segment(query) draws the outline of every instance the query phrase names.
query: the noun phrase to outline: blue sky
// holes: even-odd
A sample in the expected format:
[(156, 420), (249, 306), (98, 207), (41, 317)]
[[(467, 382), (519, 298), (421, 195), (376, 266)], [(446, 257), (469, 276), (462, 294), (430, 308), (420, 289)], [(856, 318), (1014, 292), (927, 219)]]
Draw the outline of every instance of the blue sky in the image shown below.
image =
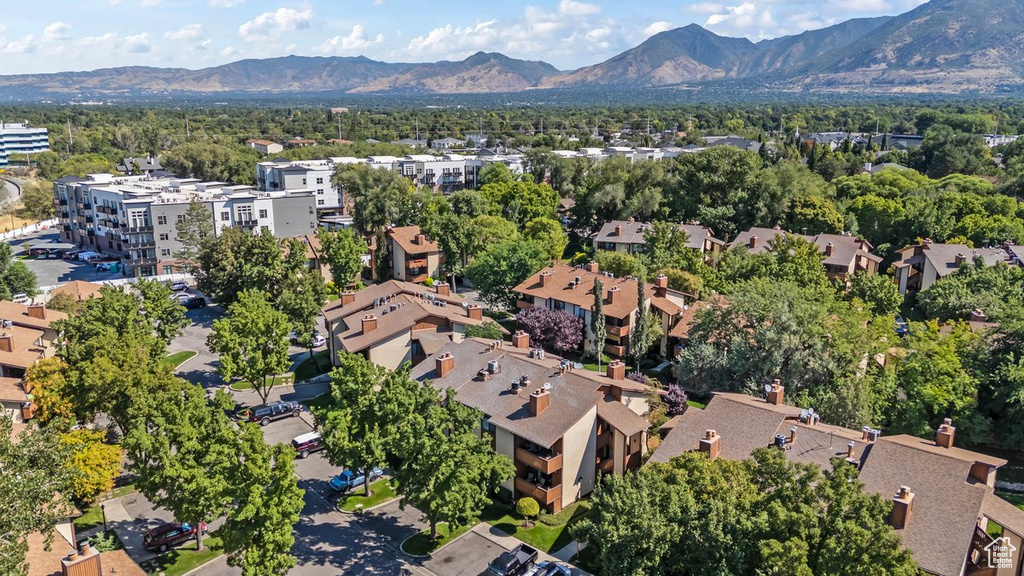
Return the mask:
[(721, 35), (744, 36), (755, 41), (827, 26), (850, 18), (900, 13), (922, 4), (925, 0), (698, 0), (676, 1), (533, 0), (529, 1), (451, 0), (161, 0), (5, 0), (4, 18), (0, 22), (0, 74), (47, 72), (130, 65), (200, 68), (246, 58), (260, 58), (290, 54), (364, 56), (380, 60), (413, 62), (463, 58), (479, 50), (498, 51), (517, 58), (547, 61), (564, 70), (602, 61), (665, 29), (697, 23)]

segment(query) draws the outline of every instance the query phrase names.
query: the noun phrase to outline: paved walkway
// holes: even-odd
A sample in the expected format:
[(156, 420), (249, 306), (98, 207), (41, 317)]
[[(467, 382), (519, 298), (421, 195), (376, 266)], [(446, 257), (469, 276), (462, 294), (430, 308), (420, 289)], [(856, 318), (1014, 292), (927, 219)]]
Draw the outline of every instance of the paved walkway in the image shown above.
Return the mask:
[[(108, 527), (115, 532), (125, 547), (126, 551), (137, 563), (142, 563), (156, 555), (146, 550), (143, 542), (144, 534), (148, 527), (144, 523), (140, 526), (128, 512), (120, 497), (103, 503), (104, 504)], [(131, 495), (136, 497), (139, 495)]]

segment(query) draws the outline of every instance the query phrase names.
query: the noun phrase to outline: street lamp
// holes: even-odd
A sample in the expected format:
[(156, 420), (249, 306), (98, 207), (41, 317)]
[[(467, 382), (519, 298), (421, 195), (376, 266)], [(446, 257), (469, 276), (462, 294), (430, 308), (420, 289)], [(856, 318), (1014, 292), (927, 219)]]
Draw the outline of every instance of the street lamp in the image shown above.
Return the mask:
[(107, 520), (105, 512), (105, 504), (101, 504), (100, 507), (103, 520), (104, 534), (107, 534), (108, 530), (107, 529)]

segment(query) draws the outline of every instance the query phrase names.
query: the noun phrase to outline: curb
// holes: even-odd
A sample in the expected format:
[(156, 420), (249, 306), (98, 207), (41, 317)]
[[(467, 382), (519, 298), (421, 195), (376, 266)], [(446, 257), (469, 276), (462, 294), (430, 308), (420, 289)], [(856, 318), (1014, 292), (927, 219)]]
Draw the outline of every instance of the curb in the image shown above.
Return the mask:
[(340, 513), (352, 516), (357, 516), (369, 513), (384, 507), (401, 499), (401, 496), (397, 496), (393, 498), (382, 502), (372, 507), (363, 509), (359, 512), (353, 511), (347, 511), (340, 508), (336, 502), (335, 509)]
[(182, 576), (188, 576), (195, 573), (216, 561), (227, 556), (223, 553), (219, 555), (183, 574)]
[(476, 523), (462, 534), (446, 543), (442, 546), (438, 548), (426, 555), (417, 555), (409, 553), (404, 550), (405, 543), (420, 533), (418, 532), (402, 541), (398, 546), (399, 552), (408, 557), (416, 559), (425, 559), (430, 558), (434, 555), (439, 553), (464, 537), (471, 532), (473, 532), (473, 528), (481, 522)]

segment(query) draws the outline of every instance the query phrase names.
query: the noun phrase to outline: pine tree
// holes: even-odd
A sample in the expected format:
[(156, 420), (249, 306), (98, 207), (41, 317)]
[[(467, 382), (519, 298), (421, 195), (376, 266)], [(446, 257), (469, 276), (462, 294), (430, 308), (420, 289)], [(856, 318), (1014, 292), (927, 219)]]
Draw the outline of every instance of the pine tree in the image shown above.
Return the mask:
[(591, 315), (591, 330), (594, 336), (594, 346), (597, 359), (598, 371), (601, 371), (601, 363), (603, 355), (603, 346), (606, 336), (606, 320), (603, 311), (603, 284), (600, 280), (595, 278), (593, 287), (594, 303), (593, 309)]

